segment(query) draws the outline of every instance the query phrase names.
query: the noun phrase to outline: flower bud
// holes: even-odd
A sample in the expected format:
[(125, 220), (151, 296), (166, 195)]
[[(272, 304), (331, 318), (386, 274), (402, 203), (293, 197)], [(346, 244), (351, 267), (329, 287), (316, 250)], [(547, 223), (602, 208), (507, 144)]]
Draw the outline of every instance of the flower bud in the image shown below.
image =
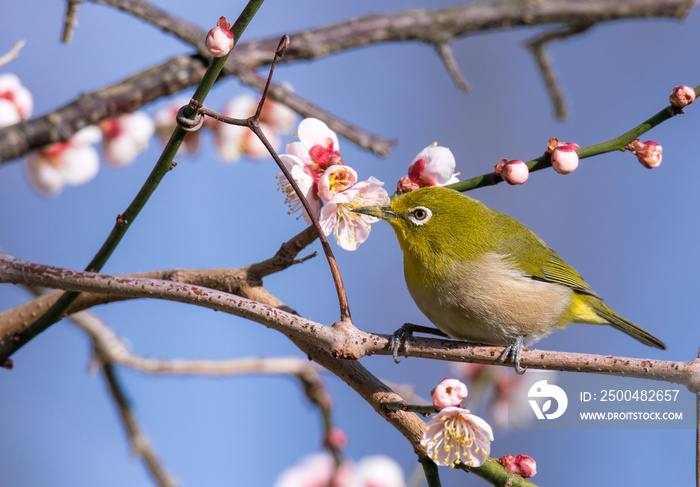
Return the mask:
[(420, 185), (415, 181), (411, 180), (410, 176), (402, 176), (397, 183), (397, 193), (401, 194), (410, 192), (419, 189)]
[(347, 446), (348, 442), (348, 438), (346, 433), (339, 427), (334, 426), (330, 428), (325, 437), (324, 445), (331, 447), (337, 450), (342, 450)]
[(632, 154), (636, 155), (640, 163), (649, 169), (658, 167), (662, 161), (662, 146), (654, 141), (641, 142), (637, 138), (624, 148), (629, 149)]
[(673, 88), (671, 95), (669, 97), (669, 101), (672, 105), (676, 107), (681, 108), (695, 101), (696, 95), (694, 89), (688, 86), (681, 85)]
[(574, 143), (561, 143), (555, 138), (550, 138), (548, 145), (548, 153), (549, 151), (553, 169), (560, 174), (568, 174), (572, 172), (578, 167), (579, 157), (576, 151), (581, 147)]
[(207, 35), (205, 43), (208, 50), (214, 57), (222, 57), (228, 54), (234, 46), (234, 41), (233, 34), (230, 30), (231, 27), (224, 16), (221, 16), (217, 23), (217, 26), (211, 29)]
[(528, 179), (529, 173), (529, 168), (522, 160), (511, 160), (503, 159), (494, 167), (494, 171), (505, 181), (509, 184), (514, 185), (523, 184)]
[(526, 455), (520, 454), (515, 457), (515, 465), (517, 466), (519, 475), (525, 478), (533, 477), (536, 473), (536, 463), (534, 459)]
[(441, 410), (444, 408), (454, 406), (459, 406), (468, 393), (466, 385), (456, 379), (444, 378), (437, 386), (431, 390), (431, 397), (434, 405), (437, 410)]
[(516, 456), (510, 455), (505, 455), (497, 460), (500, 464), (513, 474), (518, 475), (524, 478), (528, 478), (534, 476), (536, 473), (536, 462), (530, 456), (520, 454)]

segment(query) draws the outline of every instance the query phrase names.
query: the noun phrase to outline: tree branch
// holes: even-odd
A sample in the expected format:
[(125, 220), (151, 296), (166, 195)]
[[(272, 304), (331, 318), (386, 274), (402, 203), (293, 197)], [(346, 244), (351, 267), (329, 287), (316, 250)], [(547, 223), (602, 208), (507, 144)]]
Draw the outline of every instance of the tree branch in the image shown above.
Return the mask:
[[(292, 41), (283, 62), (290, 63), (322, 57), (351, 49), (380, 43), (412, 40), (439, 46), (466, 34), (513, 27), (578, 22), (591, 24), (630, 18), (661, 17), (684, 18), (695, 3), (695, 0), (628, 0), (617, 2), (598, 0), (577, 0), (561, 1), (550, 0), (529, 4), (525, 10), (521, 1), (475, 3), (444, 9), (410, 11), (369, 16), (290, 35)], [(31, 151), (53, 142), (66, 140), (81, 128), (125, 112), (133, 111), (160, 97), (172, 94), (200, 81), (206, 65), (200, 56), (181, 56), (134, 75), (115, 85), (84, 95), (47, 115), (0, 129), (0, 164), (23, 156)], [(134, 0), (104, 1), (109, 4), (138, 15), (162, 29), (172, 33), (189, 44), (203, 45), (205, 35), (201, 29), (157, 9), (148, 10), (143, 2)], [(278, 41), (276, 37), (238, 44), (225, 67), (225, 73), (232, 72), (252, 84), (252, 77), (243, 75), (246, 67), (250, 70), (269, 64)], [(352, 141), (379, 154), (387, 153), (393, 142), (356, 129), (357, 134), (344, 132), (342, 127), (330, 124), (330, 128)], [(327, 122), (335, 117), (321, 112), (311, 113), (300, 98), (285, 98), (280, 89), (272, 89), (271, 96), (289, 104), (303, 116), (315, 116)], [(153, 16), (146, 16), (145, 11), (155, 12)]]
[[(0, 253), (0, 282), (42, 287), (54, 287), (76, 291), (104, 293), (133, 298), (155, 298), (191, 304), (239, 316), (280, 331), (306, 351), (300, 344), (308, 345), (338, 358), (357, 359), (363, 356), (376, 354), (391, 355), (390, 336), (369, 333), (355, 328), (348, 329), (338, 322), (329, 327), (285, 312), (260, 303), (219, 291), (192, 285), (142, 278), (115, 276), (70, 270), (28, 262)], [(664, 381), (685, 385), (693, 393), (700, 392), (700, 358), (689, 362), (667, 361), (575, 353), (546, 351), (531, 349), (522, 351), (521, 364), (527, 368), (608, 374)], [(459, 341), (422, 338), (412, 338), (404, 355), (442, 360), (504, 365), (499, 359), (504, 347), (476, 346)], [(0, 364), (6, 358), (0, 357)]]

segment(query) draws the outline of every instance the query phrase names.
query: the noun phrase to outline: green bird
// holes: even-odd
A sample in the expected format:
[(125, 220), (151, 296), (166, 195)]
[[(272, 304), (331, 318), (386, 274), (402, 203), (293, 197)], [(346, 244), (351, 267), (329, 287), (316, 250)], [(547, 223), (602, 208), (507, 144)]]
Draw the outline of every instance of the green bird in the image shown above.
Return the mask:
[[(519, 363), (522, 347), (569, 323), (582, 323), (611, 325), (647, 345), (662, 349), (668, 348), (663, 342), (642, 328), (622, 317), (604, 302), (577, 272), (525, 225), (459, 192), (441, 187), (426, 187), (399, 196), (388, 206), (363, 206), (352, 211), (384, 219), (390, 223), (395, 232), (404, 257), (404, 271), (407, 287), (417, 306), (440, 331), (450, 338), (471, 342), (507, 347), (500, 358), (503, 362), (511, 356), (516, 372), (524, 373)], [(410, 327), (400, 329), (394, 334), (393, 347), (396, 361), (400, 344), (411, 332)]]

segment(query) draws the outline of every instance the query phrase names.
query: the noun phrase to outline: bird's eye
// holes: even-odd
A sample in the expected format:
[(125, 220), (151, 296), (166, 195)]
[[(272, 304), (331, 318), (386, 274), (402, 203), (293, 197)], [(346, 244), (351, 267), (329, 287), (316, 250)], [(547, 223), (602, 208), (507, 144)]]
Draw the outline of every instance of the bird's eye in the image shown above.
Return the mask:
[(432, 215), (431, 210), (425, 207), (416, 207), (411, 210), (409, 216), (412, 222), (417, 225), (422, 225), (428, 222)]

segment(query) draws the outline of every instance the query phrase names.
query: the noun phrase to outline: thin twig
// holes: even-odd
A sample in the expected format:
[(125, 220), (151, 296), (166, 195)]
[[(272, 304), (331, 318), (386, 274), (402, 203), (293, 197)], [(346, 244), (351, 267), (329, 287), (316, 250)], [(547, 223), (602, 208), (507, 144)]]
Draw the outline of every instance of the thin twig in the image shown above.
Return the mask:
[(0, 57), (0, 67), (14, 60), (18, 57), (20, 50), (25, 46), (25, 41), (21, 40), (14, 44), (10, 51)]
[(549, 43), (553, 41), (567, 38), (587, 31), (594, 24), (578, 24), (565, 26), (564, 28), (550, 31), (538, 35), (526, 41), (525, 44), (531, 51), (544, 81), (548, 92), (552, 101), (555, 117), (559, 120), (563, 120), (568, 117), (568, 113), (566, 97), (557, 77), (554, 69), (554, 65), (547, 49)]
[[(162, 465), (141, 428), (134, 414), (121, 384), (111, 363), (107, 361), (101, 361), (100, 365), (109, 389), (110, 393), (113, 398), (127, 434), (133, 453), (141, 457), (145, 463), (154, 480), (162, 487), (178, 487), (179, 484), (173, 479), (170, 476)], [(99, 360), (99, 352), (97, 355)]]
[(446, 43), (440, 43), (435, 45), (435, 49), (448, 73), (456, 86), (465, 93), (469, 93), (471, 91), (471, 87), (464, 76), (461, 72), (455, 58), (451, 47)]
[(67, 0), (67, 4), (62, 35), (61, 42), (67, 44), (72, 42), (74, 31), (78, 27), (77, 16), (80, 5), (85, 0)]

